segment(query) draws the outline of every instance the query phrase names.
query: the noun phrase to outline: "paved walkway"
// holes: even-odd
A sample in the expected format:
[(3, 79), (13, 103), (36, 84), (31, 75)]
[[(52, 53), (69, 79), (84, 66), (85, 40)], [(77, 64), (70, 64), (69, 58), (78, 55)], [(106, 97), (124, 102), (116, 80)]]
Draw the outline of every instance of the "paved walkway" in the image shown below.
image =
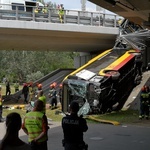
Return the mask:
[[(5, 122), (1, 122), (3, 123), (0, 123), (0, 141), (2, 139), (5, 134), (6, 129), (5, 124)], [(49, 119), (48, 118), (48, 123), (50, 127), (51, 130), (52, 128), (60, 126), (60, 122), (54, 122)], [(22, 129), (19, 131), (19, 135), (20, 137), (23, 136), (27, 136)]]
[(150, 85), (150, 71), (147, 71), (143, 73), (142, 80), (140, 84), (134, 88), (130, 95), (129, 96), (126, 102), (123, 107), (124, 110), (128, 109), (132, 109), (137, 110), (140, 108), (139, 93), (140, 93), (142, 87), (146, 84), (146, 85)]

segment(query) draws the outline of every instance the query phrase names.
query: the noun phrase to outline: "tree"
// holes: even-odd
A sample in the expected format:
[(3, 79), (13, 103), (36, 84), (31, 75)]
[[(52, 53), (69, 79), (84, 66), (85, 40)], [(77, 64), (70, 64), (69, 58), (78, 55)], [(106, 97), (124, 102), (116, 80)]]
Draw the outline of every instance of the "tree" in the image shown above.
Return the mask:
[(73, 68), (73, 58), (75, 55), (74, 53), (70, 52), (62, 52), (42, 51), (17, 51), (11, 50), (13, 51), (8, 51), (2, 50), (4, 51), (0, 51), (0, 60), (1, 58), (0, 65), (0, 75), (1, 81), (4, 76), (10, 80), (11, 82), (15, 82), (17, 80), (21, 82), (28, 82), (29, 78), (36, 79), (39, 77), (39, 78), (59, 68)]

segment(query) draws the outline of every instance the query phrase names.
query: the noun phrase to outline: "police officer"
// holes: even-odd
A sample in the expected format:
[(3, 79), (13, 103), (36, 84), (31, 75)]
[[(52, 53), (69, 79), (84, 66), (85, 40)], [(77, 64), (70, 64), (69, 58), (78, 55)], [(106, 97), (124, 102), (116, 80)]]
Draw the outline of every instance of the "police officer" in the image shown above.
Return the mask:
[(147, 119), (149, 119), (149, 111), (150, 99), (150, 95), (148, 86), (144, 86), (141, 91), (140, 98), (140, 114), (139, 119), (141, 119), (145, 117)]
[(64, 117), (63, 117), (62, 121), (62, 125), (64, 136), (63, 145), (65, 150), (85, 150), (87, 149), (87, 145), (85, 143), (83, 139), (83, 132), (86, 132), (88, 129), (87, 123), (85, 119), (81, 117), (78, 117), (77, 113), (79, 110), (79, 106), (77, 102), (73, 101), (70, 106), (70, 115), (68, 115)]

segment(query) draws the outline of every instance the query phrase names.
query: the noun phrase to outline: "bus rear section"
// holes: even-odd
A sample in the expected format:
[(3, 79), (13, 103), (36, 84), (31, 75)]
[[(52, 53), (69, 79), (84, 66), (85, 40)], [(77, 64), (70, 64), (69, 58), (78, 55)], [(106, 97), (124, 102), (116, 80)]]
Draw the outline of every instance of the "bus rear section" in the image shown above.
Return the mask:
[(62, 112), (69, 112), (69, 106), (72, 101), (77, 101), (80, 106), (80, 110), (81, 114), (96, 113), (104, 113), (109, 112), (113, 110), (117, 110), (121, 109), (133, 87), (139, 82), (140, 70), (142, 66), (138, 64), (142, 64), (142, 56), (139, 50), (134, 50), (116, 49), (112, 49), (106, 51), (92, 59), (86, 64), (70, 74), (65, 78), (63, 82), (62, 105)]

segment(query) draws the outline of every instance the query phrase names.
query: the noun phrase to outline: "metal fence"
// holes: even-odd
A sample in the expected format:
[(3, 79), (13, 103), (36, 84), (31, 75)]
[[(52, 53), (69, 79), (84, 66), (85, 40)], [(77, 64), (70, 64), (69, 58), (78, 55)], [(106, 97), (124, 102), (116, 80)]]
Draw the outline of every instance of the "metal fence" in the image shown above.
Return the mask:
[[(36, 8), (35, 6), (27, 6), (31, 8), (29, 9), (23, 9), (21, 10), (22, 5), (17, 5), (0, 4), (0, 20), (16, 20), (29, 21), (42, 22), (57, 23), (61, 23), (61, 22), (58, 9), (56, 9), (44, 8), (47, 10), (45, 14), (42, 10), (44, 7), (42, 8), (41, 6), (41, 12), (40, 10), (37, 14), (36, 10), (35, 12)], [(106, 14), (98, 12), (90, 12), (84, 11), (86, 12), (81, 11), (71, 10), (64, 10), (63, 21), (62, 23), (67, 24), (87, 25), (94, 26), (116, 27), (118, 27), (118, 23), (119, 16), (112, 14)], [(25, 8), (26, 8), (26, 6), (22, 6)], [(3, 6), (5, 5), (5, 7)]]

